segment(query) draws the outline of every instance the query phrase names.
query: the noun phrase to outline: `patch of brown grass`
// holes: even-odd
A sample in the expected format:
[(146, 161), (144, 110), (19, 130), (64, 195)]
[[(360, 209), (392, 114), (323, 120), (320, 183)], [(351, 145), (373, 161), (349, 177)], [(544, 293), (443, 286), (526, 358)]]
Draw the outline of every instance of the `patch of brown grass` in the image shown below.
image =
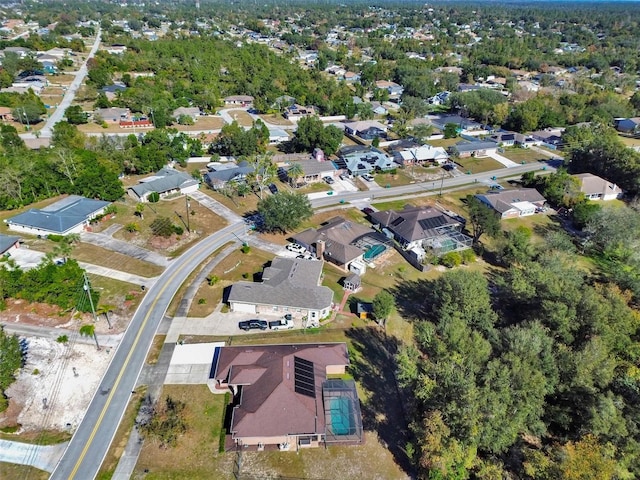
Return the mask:
[(109, 250), (103, 248), (92, 244), (84, 243), (79, 243), (72, 251), (71, 257), (79, 261), (94, 264), (145, 277), (154, 277), (160, 275), (164, 269), (160, 266)]
[(218, 116), (200, 116), (194, 123), (194, 125), (180, 125), (176, 124), (171, 126), (179, 131), (186, 132), (195, 131), (218, 130), (222, 128), (225, 124), (224, 120)]
[(47, 480), (50, 474), (47, 472), (31, 466), (0, 462), (0, 478), (5, 479), (16, 479), (27, 478), (33, 480)]
[(242, 110), (229, 110), (228, 113), (231, 117), (233, 119), (238, 122), (239, 125), (248, 127), (252, 126), (253, 122), (253, 118), (246, 111)]
[(178, 439), (177, 447), (162, 449), (153, 442), (146, 440), (132, 478), (141, 478), (145, 471), (144, 479), (174, 479), (207, 480), (213, 478), (224, 480), (233, 478), (233, 464), (235, 453), (218, 453), (220, 431), (222, 427), (225, 404), (225, 396), (211, 393), (206, 385), (165, 385), (160, 397), (161, 401), (167, 396), (186, 404), (185, 417), (188, 432)]
[(146, 359), (146, 364), (150, 365), (154, 365), (156, 364), (166, 338), (166, 335), (156, 335), (154, 337)]

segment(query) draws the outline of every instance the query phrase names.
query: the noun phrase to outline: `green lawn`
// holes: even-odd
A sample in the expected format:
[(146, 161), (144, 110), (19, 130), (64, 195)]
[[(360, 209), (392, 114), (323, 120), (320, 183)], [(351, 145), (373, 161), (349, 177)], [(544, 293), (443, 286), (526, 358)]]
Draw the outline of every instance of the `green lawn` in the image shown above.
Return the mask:
[(504, 151), (499, 154), (517, 163), (533, 163), (547, 160), (550, 158), (536, 151), (531, 149), (519, 148), (504, 148)]
[(466, 158), (459, 158), (454, 161), (461, 167), (460, 170), (464, 172), (469, 172), (473, 174), (502, 169), (504, 166), (499, 162), (489, 157), (475, 158), (477, 157), (470, 157)]

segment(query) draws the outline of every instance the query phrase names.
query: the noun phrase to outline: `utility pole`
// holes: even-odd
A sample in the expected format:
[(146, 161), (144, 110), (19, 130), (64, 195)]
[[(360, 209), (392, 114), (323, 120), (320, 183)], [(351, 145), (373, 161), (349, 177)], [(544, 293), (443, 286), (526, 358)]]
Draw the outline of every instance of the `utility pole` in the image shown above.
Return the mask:
[[(24, 107), (21, 108), (22, 112), (22, 116), (23, 115), (25, 120), (27, 124), (27, 131), (31, 130), (30, 129), (30, 125), (28, 117), (24, 108)], [(21, 110), (16, 110), (19, 111)]]
[(190, 233), (190, 210), (189, 212), (190, 206), (190, 200), (189, 196), (185, 195), (186, 209), (187, 229), (188, 233)]
[(83, 288), (87, 294), (89, 299), (91, 309), (93, 317), (95, 323), (97, 320), (97, 318), (93, 302), (89, 280), (85, 271), (83, 274), (84, 281)]

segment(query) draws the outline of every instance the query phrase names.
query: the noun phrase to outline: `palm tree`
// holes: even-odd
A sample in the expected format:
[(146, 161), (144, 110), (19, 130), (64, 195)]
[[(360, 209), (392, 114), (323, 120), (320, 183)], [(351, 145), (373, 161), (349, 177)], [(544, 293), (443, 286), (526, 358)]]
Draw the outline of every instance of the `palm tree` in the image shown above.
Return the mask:
[(108, 324), (108, 328), (111, 329), (112, 327), (109, 314), (112, 312), (115, 307), (114, 305), (104, 304), (100, 305), (97, 306), (96, 313), (97, 315), (101, 315), (104, 314)]
[(304, 172), (302, 166), (298, 163), (293, 163), (287, 171), (287, 175), (289, 179), (291, 186), (295, 188), (298, 183), (299, 178), (304, 176)]
[(95, 341), (98, 352), (100, 350), (100, 346), (95, 332), (95, 326), (92, 324), (85, 324), (80, 327), (79, 332), (81, 336), (93, 337)]

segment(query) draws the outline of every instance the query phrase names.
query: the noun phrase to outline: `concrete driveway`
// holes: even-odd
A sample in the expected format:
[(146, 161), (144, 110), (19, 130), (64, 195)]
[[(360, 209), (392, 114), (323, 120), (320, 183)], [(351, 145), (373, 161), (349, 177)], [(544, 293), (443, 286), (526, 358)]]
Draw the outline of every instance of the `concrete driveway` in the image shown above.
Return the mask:
[(48, 472), (52, 472), (67, 446), (68, 442), (50, 446), (40, 446), (26, 443), (9, 441), (0, 439), (0, 461), (17, 464), (29, 465)]

